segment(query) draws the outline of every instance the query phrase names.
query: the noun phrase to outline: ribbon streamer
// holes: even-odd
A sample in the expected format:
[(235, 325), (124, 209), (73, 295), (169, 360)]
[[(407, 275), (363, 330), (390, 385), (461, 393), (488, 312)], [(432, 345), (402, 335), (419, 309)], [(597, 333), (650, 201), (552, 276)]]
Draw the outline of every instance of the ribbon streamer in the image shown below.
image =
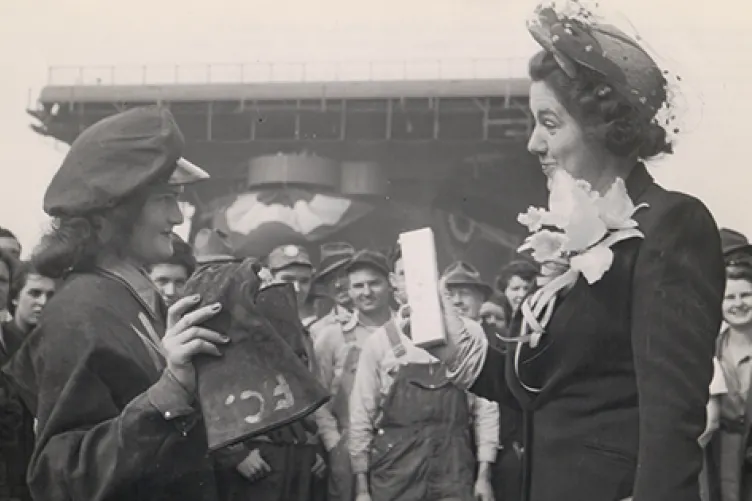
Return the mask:
[[(553, 314), (556, 303), (562, 291), (571, 289), (575, 285), (582, 271), (571, 267), (569, 263), (565, 267), (561, 267), (558, 271), (559, 275), (552, 275), (541, 277), (542, 286), (524, 300), (520, 308), (523, 316), (519, 337), (501, 339), (516, 343), (514, 366), (517, 379), (524, 388), (530, 392), (539, 393), (541, 389), (526, 385), (521, 379), (519, 371), (519, 364), (522, 345), (528, 343), (533, 350), (539, 345)], [(591, 247), (588, 251), (598, 247), (606, 247), (610, 248), (618, 242), (634, 238), (644, 238), (643, 234), (635, 228), (614, 231), (600, 242)]]

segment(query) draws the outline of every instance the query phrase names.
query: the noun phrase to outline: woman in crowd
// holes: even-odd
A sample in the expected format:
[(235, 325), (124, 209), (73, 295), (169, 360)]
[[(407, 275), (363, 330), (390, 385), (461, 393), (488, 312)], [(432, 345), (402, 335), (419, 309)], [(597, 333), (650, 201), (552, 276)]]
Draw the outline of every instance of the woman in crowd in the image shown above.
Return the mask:
[[(529, 29), (544, 49), (530, 60), (530, 106), (535, 125), (527, 149), (538, 158), (551, 186), (568, 174), (604, 196), (619, 178), (624, 180), (625, 190), (634, 205), (648, 204), (633, 215), (642, 238), (630, 238), (612, 245), (613, 261), (600, 279), (591, 284), (582, 275), (555, 297), (554, 309), (537, 343), (522, 336), (506, 356), (488, 347), (485, 335), (463, 326), (445, 306), (448, 344), (433, 351), (449, 363), (451, 377), (487, 400), (516, 399), (524, 412), (524, 499), (531, 501), (616, 501), (630, 497), (637, 501), (698, 501), (702, 453), (698, 440), (704, 430), (715, 340), (720, 326), (724, 279), (720, 239), (715, 222), (702, 202), (684, 194), (666, 191), (654, 182), (642, 161), (673, 151), (663, 123), (656, 122), (657, 111), (667, 104), (666, 76), (636, 40), (615, 28), (579, 14), (576, 18), (550, 8), (541, 8)], [(521, 322), (530, 322), (527, 315), (517, 315), (512, 330), (519, 334)]]
[(168, 311), (146, 272), (150, 265), (163, 262), (173, 254), (171, 231), (184, 220), (177, 201), (182, 185), (208, 177), (205, 172), (181, 158), (185, 142), (171, 114), (161, 107), (136, 108), (105, 119), (85, 130), (74, 142), (45, 194), (44, 209), (56, 222), (34, 253), (33, 261), (39, 272), (48, 277), (65, 277), (64, 285), (47, 305), (40, 321), (5, 370), (38, 420), (37, 441), (28, 474), (33, 499), (103, 501), (214, 500), (216, 495), (211, 466), (206, 457), (206, 437), (194, 397), (196, 381), (192, 360), (196, 354), (220, 355), (216, 345), (227, 342), (222, 335), (197, 326), (220, 310), (217, 304), (190, 311), (200, 300), (196, 297), (181, 298)]
[(34, 267), (31, 262), (25, 261), (20, 264), (11, 284), (9, 310), (13, 317), (13, 321), (9, 323), (8, 328), (14, 331), (17, 336), (24, 337), (35, 327), (38, 322), (44, 307), (54, 294), (57, 286), (56, 282), (52, 278), (41, 275)]
[(722, 501), (752, 501), (752, 476), (747, 463), (750, 431), (749, 416), (750, 395), (752, 348), (752, 249), (745, 237), (737, 232), (725, 229), (721, 231), (726, 261), (726, 287), (722, 310), (725, 324), (717, 343), (717, 356), (726, 385), (726, 391), (710, 401), (718, 400), (720, 411), (720, 425), (711, 447), (709, 481), (718, 480)]
[[(33, 417), (4, 378), (0, 378), (0, 471), (4, 472), (0, 478), (0, 499), (17, 499), (23, 501), (31, 501), (31, 495), (27, 486), (25, 475), (34, 445)], [(0, 248), (0, 310), (7, 305), (12, 305), (10, 286), (18, 280), (20, 266), (13, 255)], [(17, 329), (13, 319), (0, 324), (0, 365), (5, 364), (19, 348), (23, 341), (24, 334)]]
[(511, 306), (514, 312), (516, 312), (523, 300), (534, 286), (536, 277), (538, 276), (539, 271), (537, 266), (529, 261), (525, 260), (514, 260), (502, 268), (499, 275), (496, 279), (496, 290), (504, 296)]

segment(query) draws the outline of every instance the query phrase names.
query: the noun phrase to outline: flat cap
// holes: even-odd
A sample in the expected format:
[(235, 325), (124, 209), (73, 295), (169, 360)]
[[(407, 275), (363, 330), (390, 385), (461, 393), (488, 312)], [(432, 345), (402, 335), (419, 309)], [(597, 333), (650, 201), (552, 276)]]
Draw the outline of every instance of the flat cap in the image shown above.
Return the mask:
[(272, 250), (268, 256), (267, 261), (267, 265), (270, 270), (274, 271), (294, 265), (298, 265), (307, 266), (313, 268), (309, 255), (304, 247), (296, 245), (283, 245)]
[(368, 267), (376, 270), (388, 277), (391, 271), (388, 260), (382, 253), (367, 249), (356, 252), (344, 269), (349, 273), (356, 269), (363, 267)]
[(51, 216), (79, 216), (115, 206), (124, 199), (146, 186), (158, 183), (175, 184), (187, 184), (210, 177), (205, 171), (182, 158), (185, 140), (170, 111), (164, 107), (152, 106), (136, 108), (105, 118), (86, 129), (76, 138), (57, 172), (48, 186), (44, 198), (44, 211)]

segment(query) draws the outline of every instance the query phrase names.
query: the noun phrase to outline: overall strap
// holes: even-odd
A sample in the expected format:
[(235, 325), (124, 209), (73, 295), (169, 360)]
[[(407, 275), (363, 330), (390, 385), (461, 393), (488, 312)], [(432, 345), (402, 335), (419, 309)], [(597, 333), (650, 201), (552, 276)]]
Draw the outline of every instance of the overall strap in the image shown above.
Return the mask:
[(384, 326), (389, 341), (394, 355), (397, 360), (401, 358), (406, 354), (406, 350), (401, 340), (396, 324), (394, 320), (389, 320)]

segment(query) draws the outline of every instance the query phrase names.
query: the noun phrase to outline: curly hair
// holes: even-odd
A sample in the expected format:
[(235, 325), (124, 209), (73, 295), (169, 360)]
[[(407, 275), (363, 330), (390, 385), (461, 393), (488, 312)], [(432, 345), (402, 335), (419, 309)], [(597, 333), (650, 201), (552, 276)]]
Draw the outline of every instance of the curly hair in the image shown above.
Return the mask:
[(653, 117), (648, 117), (628, 100), (626, 96), (620, 95), (602, 76), (587, 68), (581, 66), (575, 80), (566, 75), (549, 51), (539, 51), (529, 62), (529, 76), (535, 82), (545, 82), (553, 91), (570, 114), (582, 124), (587, 134), (592, 138), (605, 144), (606, 149), (617, 157), (628, 158), (636, 155), (639, 159), (646, 160), (660, 155), (673, 153), (673, 145), (668, 141), (666, 129), (652, 121)]
[(112, 253), (119, 256), (124, 256), (134, 227), (140, 215), (148, 194), (144, 191), (133, 195), (114, 207), (83, 216), (71, 217), (65, 216), (54, 219), (51, 231), (44, 235), (40, 243), (34, 250), (31, 261), (35, 269), (42, 275), (55, 279), (60, 278), (72, 271), (84, 271), (92, 268), (100, 256), (106, 253)]
[[(9, 253), (2, 249), (0, 249), (0, 263), (4, 263), (8, 269), (9, 277), (9, 283), (12, 284), (16, 275), (19, 266), (19, 262)], [(7, 298), (7, 304), (0, 304), (0, 310), (2, 310), (10, 307), (11, 299), (10, 293)]]
[(527, 260), (516, 260), (510, 262), (500, 270), (500, 272), (496, 279), (495, 284), (497, 292), (503, 295), (511, 279), (516, 276), (527, 282), (531, 282), (535, 280), (539, 273), (539, 267)]

